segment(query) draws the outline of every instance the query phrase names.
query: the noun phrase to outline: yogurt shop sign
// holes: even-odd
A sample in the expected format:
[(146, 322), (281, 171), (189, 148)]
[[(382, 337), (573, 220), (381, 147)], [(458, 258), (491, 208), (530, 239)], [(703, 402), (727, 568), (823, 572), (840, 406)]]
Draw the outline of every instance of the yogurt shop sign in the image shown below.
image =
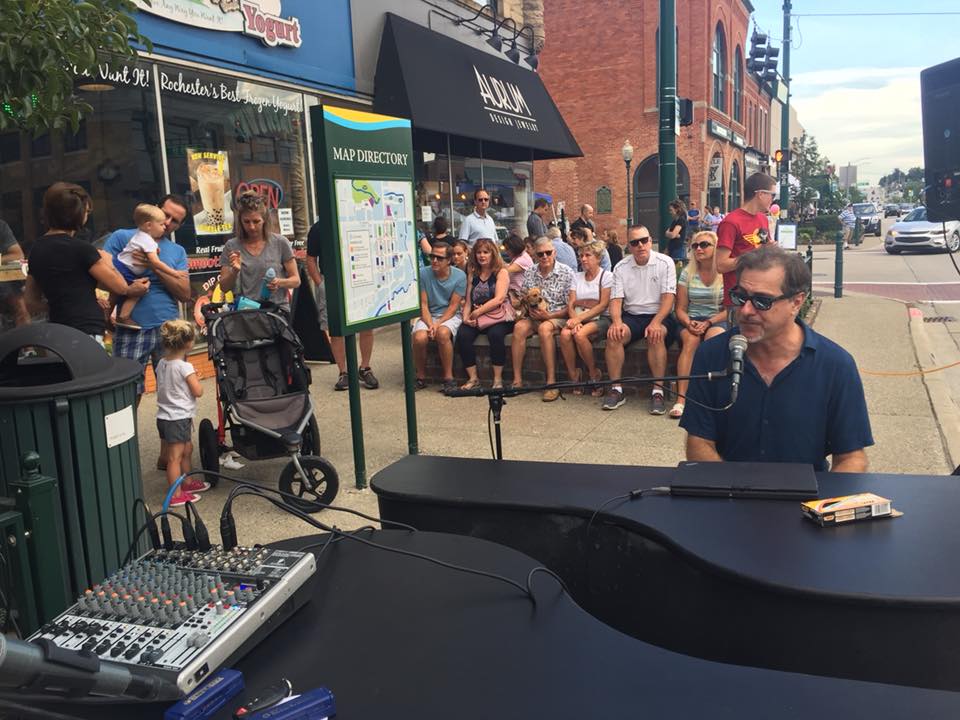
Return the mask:
[(280, 46), (296, 48), (301, 47), (300, 20), (296, 17), (281, 17), (281, 0), (150, 0), (149, 4), (143, 0), (135, 0), (140, 10), (177, 22), (208, 30), (235, 32), (260, 39), (268, 47)]

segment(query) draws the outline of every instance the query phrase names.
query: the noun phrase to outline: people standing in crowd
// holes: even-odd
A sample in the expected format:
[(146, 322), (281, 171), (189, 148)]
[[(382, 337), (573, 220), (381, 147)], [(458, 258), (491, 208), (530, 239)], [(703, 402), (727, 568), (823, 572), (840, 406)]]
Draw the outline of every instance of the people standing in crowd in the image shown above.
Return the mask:
[[(570, 268), (571, 270), (576, 271), (578, 266), (576, 251), (572, 246), (562, 239), (560, 228), (552, 227), (548, 230), (546, 237), (551, 240), (556, 252), (556, 261)], [(534, 243), (540, 238), (534, 238)]]
[(527, 243), (516, 234), (510, 234), (504, 243), (504, 247), (509, 258), (506, 268), (510, 276), (509, 290), (513, 294), (519, 295), (522, 287), (525, 272), (535, 264), (532, 257), (527, 251)]
[[(166, 474), (168, 485), (172, 487), (180, 476), (191, 472), (193, 423), (196, 412), (196, 403), (203, 393), (199, 375), (187, 359), (195, 340), (195, 332), (192, 324), (184, 320), (167, 320), (160, 326), (160, 337), (164, 356), (158, 363), (156, 371), (157, 389), (157, 411), (156, 424), (159, 435), (166, 446)], [(182, 481), (170, 500), (170, 506), (176, 507), (201, 501), (200, 493), (210, 489), (210, 483), (201, 478), (189, 478)]]
[(624, 257), (623, 249), (619, 243), (619, 237), (617, 231), (613, 229), (609, 229), (604, 231), (603, 239), (606, 244), (606, 248), (611, 262), (611, 266), (615, 267)]
[(462, 322), (461, 304), (466, 295), (467, 277), (462, 271), (451, 266), (452, 247), (444, 241), (436, 241), (431, 250), (431, 266), (422, 270), (420, 276), (420, 302), (421, 314), (414, 324), (412, 331), (413, 346), (416, 371), (416, 390), (426, 388), (426, 356), (429, 342), (436, 342), (443, 375), (443, 385), (441, 390), (453, 389), (456, 385), (453, 376), (453, 362), (454, 342)]
[(457, 335), (456, 346), (468, 378), (462, 389), (472, 389), (480, 386), (477, 370), (474, 343), (478, 335), (487, 334), (493, 375), (493, 388), (503, 388), (503, 370), (506, 358), (505, 338), (513, 329), (513, 314), (508, 297), (509, 275), (493, 240), (486, 238), (479, 238), (471, 250), (467, 287), (468, 293), (463, 312), (463, 322)]
[(436, 242), (444, 242), (448, 244), (452, 243), (453, 239), (449, 232), (449, 224), (446, 218), (442, 215), (437, 215), (434, 219), (431, 226), (432, 232), (429, 236), (425, 236), (420, 239), (420, 249), (429, 267), (429, 259), (432, 245)]
[(767, 216), (770, 207), (776, 195), (776, 179), (767, 174), (757, 172), (747, 178), (744, 188), (745, 201), (742, 206), (726, 214), (717, 229), (718, 241), (716, 253), (717, 267), (724, 277), (724, 306), (729, 312), (732, 306), (729, 294), (730, 289), (736, 284), (736, 268), (740, 257), (770, 241), (769, 228)]
[[(583, 270), (576, 274), (568, 296), (567, 308), (568, 319), (560, 334), (560, 346), (568, 377), (578, 383), (584, 378), (577, 364), (577, 354), (582, 359), (587, 370), (589, 380), (599, 382), (603, 375), (596, 365), (592, 343), (595, 338), (604, 337), (610, 325), (609, 302), (613, 284), (613, 273), (600, 268), (600, 259), (605, 248), (605, 243), (596, 241), (585, 245), (580, 249), (580, 259)], [(603, 397), (603, 388), (599, 386), (592, 391), (593, 397)], [(583, 391), (577, 387), (572, 393), (579, 396)]]
[[(320, 260), (324, 229), (318, 221), (309, 229), (307, 241), (307, 258), (306, 267), (308, 276), (314, 284), (315, 301), (318, 313), (318, 324), (326, 336), (335, 362), (338, 368), (338, 378), (334, 385), (334, 391), (346, 391), (350, 387), (346, 361), (345, 339), (341, 336), (334, 336), (329, 333), (329, 323), (326, 297), (325, 282), (321, 267)], [(374, 343), (374, 335), (372, 329), (358, 331), (358, 342), (360, 351), (359, 379), (366, 389), (378, 389), (379, 383), (370, 366)]]
[(470, 253), (470, 246), (464, 241), (459, 239), (452, 242), (452, 265), (467, 274), (469, 265)]
[[(0, 314), (6, 315), (17, 327), (30, 323), (30, 318), (23, 295), (23, 281), (13, 281), (11, 282), (0, 282)], [(0, 263), (6, 264), (19, 262), (25, 257), (22, 249), (9, 225), (0, 218)], [(0, 322), (1, 329), (4, 322)]]
[(730, 366), (729, 339), (736, 331), (748, 340), (737, 400), (722, 413), (712, 409), (730, 405), (731, 383), (692, 380), (687, 394), (690, 399), (679, 425), (687, 431), (686, 456), (689, 461), (785, 462), (811, 464), (816, 471), (828, 470), (827, 455), (831, 456), (832, 472), (866, 472), (868, 463), (864, 448), (874, 444), (862, 384), (854, 359), (840, 346), (809, 328), (798, 317), (811, 282), (810, 270), (801, 256), (770, 244), (740, 257), (736, 270), (736, 283), (729, 293), (735, 304), (738, 328), (704, 342), (695, 355), (692, 370), (695, 375)]
[(674, 199), (667, 205), (672, 217), (670, 224), (664, 234), (668, 241), (668, 255), (675, 261), (681, 261), (685, 259), (685, 240), (687, 228), (687, 212), (682, 202), (678, 199)]
[(716, 232), (718, 227), (724, 216), (721, 212), (719, 206), (714, 206), (709, 214), (706, 215), (703, 220), (704, 229), (711, 231)]
[[(638, 225), (628, 229), (627, 237), (630, 254), (613, 270), (614, 279), (610, 305), (611, 325), (607, 333), (605, 357), (610, 380), (621, 379), (626, 346), (641, 338), (646, 339), (648, 364), (654, 378), (665, 375), (667, 360), (667, 347), (673, 342), (676, 327), (672, 315), (676, 291), (676, 271), (673, 261), (666, 255), (652, 250), (652, 237), (646, 226)], [(614, 410), (625, 403), (622, 385), (613, 384), (602, 402), (603, 410)], [(656, 382), (651, 392), (650, 413), (656, 415), (665, 414), (664, 387)]]
[(149, 279), (141, 278), (128, 285), (114, 266), (111, 255), (74, 236), (84, 226), (93, 204), (83, 188), (74, 184), (58, 182), (49, 187), (43, 197), (43, 217), (48, 230), (31, 248), (25, 290), (26, 307), (33, 313), (48, 311), (49, 321), (73, 327), (91, 336), (102, 345), (106, 326), (105, 311), (96, 298), (97, 286), (121, 296), (144, 296), (150, 287)]
[[(566, 324), (569, 292), (574, 280), (574, 271), (556, 260), (556, 251), (551, 241), (545, 237), (537, 240), (534, 247), (537, 264), (525, 272), (522, 290), (524, 294), (535, 288), (540, 291), (540, 297), (546, 304), (546, 309), (531, 306), (526, 317), (515, 322), (511, 346), (513, 373), (513, 384), (514, 388), (523, 386), (522, 372), (527, 337), (536, 331), (540, 341), (540, 349), (545, 369), (545, 383), (551, 384), (556, 382), (556, 354), (555, 337)], [(558, 389), (548, 389), (543, 392), (543, 402), (555, 401), (560, 394)]]
[(701, 215), (700, 211), (697, 206), (696, 202), (691, 200), (686, 214), (687, 216), (687, 221), (688, 233), (691, 235), (700, 229)]
[(575, 228), (586, 228), (595, 234), (596, 230), (594, 223), (592, 219), (594, 214), (594, 208), (588, 204), (583, 204), (580, 209), (580, 215), (571, 225), (570, 229), (571, 233)]
[(545, 198), (540, 197), (535, 200), (533, 210), (530, 214), (526, 222), (527, 234), (536, 238), (546, 235), (548, 227), (547, 217), (550, 215), (550, 202)]
[(244, 191), (237, 199), (237, 235), (225, 244), (221, 257), (220, 287), (225, 291), (233, 290), (235, 294), (255, 300), (260, 299), (268, 269), (273, 268), (276, 276), (265, 284), (270, 294), (269, 300), (286, 313), (290, 311), (289, 291), (300, 286), (300, 277), (291, 244), (285, 237), (269, 231), (270, 212), (263, 197), (254, 191)]
[(459, 239), (466, 241), (468, 245), (472, 247), (478, 239), (485, 238), (493, 239), (497, 238), (495, 222), (489, 211), (490, 203), (490, 195), (483, 187), (474, 191), (474, 211), (463, 219), (458, 235)]
[[(727, 329), (726, 314), (722, 306), (723, 288), (723, 279), (716, 267), (716, 253), (717, 235), (711, 231), (700, 231), (694, 235), (690, 247), (691, 251), (688, 262), (682, 271), (677, 284), (675, 313), (680, 329), (681, 352), (677, 362), (677, 376), (689, 376), (695, 353), (702, 341), (722, 333)], [(668, 415), (676, 419), (681, 417), (684, 411), (688, 380), (677, 380), (677, 400)]]

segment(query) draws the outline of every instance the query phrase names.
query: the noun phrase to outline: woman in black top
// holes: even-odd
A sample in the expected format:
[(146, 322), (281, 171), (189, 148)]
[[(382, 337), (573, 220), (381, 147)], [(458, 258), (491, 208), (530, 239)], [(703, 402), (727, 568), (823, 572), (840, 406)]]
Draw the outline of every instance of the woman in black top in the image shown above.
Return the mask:
[(685, 237), (687, 225), (687, 214), (685, 206), (678, 198), (667, 204), (673, 218), (669, 227), (664, 234), (669, 239), (668, 254), (675, 260), (685, 260)]
[(47, 189), (43, 201), (43, 217), (49, 229), (32, 247), (29, 254), (25, 296), (30, 312), (49, 312), (49, 321), (73, 327), (101, 341), (106, 328), (106, 319), (103, 307), (98, 303), (95, 291), (98, 286), (120, 295), (142, 296), (150, 288), (148, 279), (138, 279), (129, 285), (114, 267), (110, 255), (75, 237), (78, 230), (84, 226), (92, 206), (89, 196), (82, 187), (59, 181)]

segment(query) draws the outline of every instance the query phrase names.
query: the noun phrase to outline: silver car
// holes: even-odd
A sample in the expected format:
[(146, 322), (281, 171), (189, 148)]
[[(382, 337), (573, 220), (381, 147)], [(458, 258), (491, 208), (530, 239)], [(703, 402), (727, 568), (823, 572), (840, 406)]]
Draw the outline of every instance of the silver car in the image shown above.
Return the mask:
[(905, 250), (932, 249), (953, 252), (960, 250), (960, 220), (952, 220), (945, 223), (927, 221), (925, 207), (920, 206), (913, 209), (901, 220), (894, 224), (887, 232), (884, 242), (884, 248), (888, 254), (897, 254)]

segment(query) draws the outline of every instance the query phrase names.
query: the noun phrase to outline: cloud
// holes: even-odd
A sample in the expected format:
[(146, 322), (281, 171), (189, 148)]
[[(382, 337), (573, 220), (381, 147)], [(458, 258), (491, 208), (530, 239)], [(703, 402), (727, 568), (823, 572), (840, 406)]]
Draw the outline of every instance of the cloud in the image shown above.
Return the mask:
[(836, 69), (797, 74), (793, 79), (794, 102), (800, 122), (817, 141), (821, 152), (838, 165), (853, 163), (859, 166), (859, 179), (874, 182), (897, 166), (905, 170), (910, 167), (923, 165), (919, 67), (897, 68), (860, 68)]

